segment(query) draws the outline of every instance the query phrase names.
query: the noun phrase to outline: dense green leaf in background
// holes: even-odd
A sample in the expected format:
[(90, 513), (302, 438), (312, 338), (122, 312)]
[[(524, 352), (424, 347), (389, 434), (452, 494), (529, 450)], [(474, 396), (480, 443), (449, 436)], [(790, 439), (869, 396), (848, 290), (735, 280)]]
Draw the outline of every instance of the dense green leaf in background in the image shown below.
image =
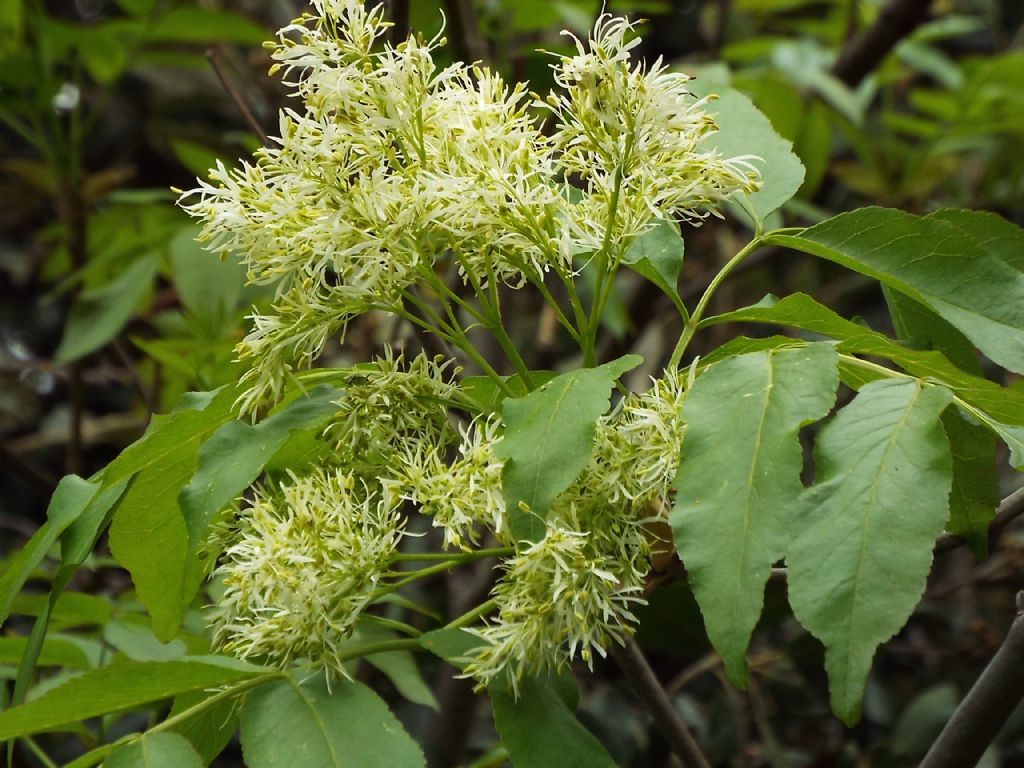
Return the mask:
[(746, 649), (763, 607), (764, 589), (774, 563), (784, 557), (790, 536), (791, 518), (803, 487), (800, 478), (804, 460), (797, 433), (802, 426), (826, 416), (833, 405), (838, 384), (837, 355), (831, 344), (817, 343), (799, 349), (769, 350), (733, 357), (715, 365), (698, 377), (684, 400), (680, 416), (687, 424), (684, 454), (675, 480), (676, 498), (670, 517), (675, 544), (702, 612), (709, 637), (722, 658), (728, 676), (737, 686), (746, 687)]
[(920, 599), (931, 567), (934, 542), (946, 524), (952, 471), (950, 450), (939, 419), (951, 400), (949, 390), (909, 380), (885, 380), (870, 383), (820, 431), (815, 449), (816, 483), (806, 491), (794, 522), (794, 536), (787, 555), (790, 601), (797, 620), (825, 645), (833, 711), (848, 725), (859, 720), (864, 686), (877, 646), (898, 632)]
[(506, 430), (504, 438), (495, 448), (496, 454), (505, 460), (503, 475), (503, 489), (511, 532), (519, 540), (537, 541), (544, 536), (546, 516), (554, 499), (572, 484), (589, 461), (592, 450), (597, 419), (608, 410), (610, 393), (617, 378), (642, 362), (637, 355), (629, 355), (599, 367), (580, 369), (558, 376), (524, 397), (504, 400), (502, 411)]
[(371, 689), (356, 681), (336, 681), (328, 688), (322, 674), (303, 681), (287, 678), (263, 685), (248, 695), (241, 711), (241, 739), (246, 765), (250, 768), (278, 768), (290, 765), (324, 768), (416, 768), (426, 766), (423, 754), (385, 704)]
[(73, 304), (60, 345), (55, 353), (55, 361), (59, 363), (70, 362), (98, 349), (116, 336), (131, 318), (136, 307), (152, 286), (159, 261), (159, 254), (153, 253), (140, 258), (113, 281), (101, 287), (83, 292)]

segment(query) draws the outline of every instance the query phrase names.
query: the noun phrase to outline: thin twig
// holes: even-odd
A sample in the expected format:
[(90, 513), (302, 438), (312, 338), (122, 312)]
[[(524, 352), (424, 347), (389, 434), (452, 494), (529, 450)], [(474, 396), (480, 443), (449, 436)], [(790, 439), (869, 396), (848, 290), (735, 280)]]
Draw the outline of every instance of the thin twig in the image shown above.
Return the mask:
[[(73, 269), (82, 270), (88, 262), (87, 237), (87, 210), (77, 180), (69, 175), (62, 179), (56, 200), (59, 216), (67, 231), (67, 247)], [(70, 412), (70, 436), (66, 447), (65, 462), (65, 473), (78, 473), (82, 466), (82, 426), (85, 409), (85, 389), (82, 360), (75, 360), (68, 365), (66, 382)], [(81, 290), (80, 286), (72, 294), (73, 299)]]
[(976, 765), (1024, 696), (1024, 591), (1017, 594), (1017, 615), (1002, 645), (955, 712), (921, 763), (919, 768), (969, 768)]
[(641, 701), (669, 743), (674, 754), (682, 761), (684, 768), (710, 768), (710, 764), (672, 702), (664, 691), (635, 640), (627, 638), (623, 647), (612, 644), (611, 652), (625, 675), (629, 679)]
[(229, 81), (221, 61), (219, 52), (213, 48), (205, 53), (214, 71), (225, 90), (232, 99), (250, 130), (258, 137), (263, 146), (270, 146), (270, 141), (268, 136), (256, 119), (248, 104), (238, 91)]
[(882, 10), (874, 24), (852, 39), (841, 51), (831, 70), (833, 75), (848, 86), (855, 87), (882, 62), (900, 41), (909, 35), (926, 20), (933, 0), (892, 0)]

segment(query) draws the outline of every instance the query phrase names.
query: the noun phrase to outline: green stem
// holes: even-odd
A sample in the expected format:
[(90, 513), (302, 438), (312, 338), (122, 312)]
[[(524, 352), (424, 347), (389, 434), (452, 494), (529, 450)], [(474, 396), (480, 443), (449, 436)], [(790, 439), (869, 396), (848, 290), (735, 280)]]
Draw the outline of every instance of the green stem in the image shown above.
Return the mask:
[(337, 662), (344, 662), (376, 654), (396, 651), (417, 650), (422, 648), (421, 641), (417, 638), (405, 638), (378, 642), (352, 649), (337, 656)]
[(596, 255), (598, 269), (590, 315), (584, 336), (583, 354), (585, 367), (593, 367), (596, 363), (595, 349), (597, 333), (605, 302), (610, 294), (610, 288), (605, 287), (606, 282), (613, 283), (619, 260), (619, 254), (613, 259), (610, 252), (614, 227), (617, 219), (618, 207), (625, 175), (625, 168), (632, 152), (636, 131), (635, 123), (631, 122), (624, 145), (622, 158), (616, 170), (615, 182), (609, 204), (609, 216), (601, 248)]
[(368, 613), (363, 613), (360, 619), (382, 626), (389, 628), (414, 638), (420, 637), (422, 633), (415, 628), (403, 622), (397, 620)]
[(34, 739), (29, 736), (23, 736), (22, 740), (35, 757), (43, 764), (44, 768), (58, 768), (57, 764), (46, 754)]
[(717, 289), (730, 273), (755, 250), (763, 244), (762, 238), (756, 236), (742, 248), (737, 254), (732, 257), (713, 279), (704, 292), (689, 319), (685, 324), (681, 335), (673, 351), (668, 364), (668, 369), (673, 369), (679, 366), (683, 355), (690, 341), (698, 328), (704, 313), (710, 301)]
[(472, 552), (456, 554), (441, 552), (417, 553), (401, 553), (393, 556), (390, 562), (444, 561), (454, 561), (460, 564), (490, 557), (502, 557), (513, 553), (514, 549), (510, 547), (499, 547), (477, 550)]
[(253, 677), (226, 688), (191, 707), (167, 719), (151, 728), (147, 733), (153, 733), (168, 730), (201, 712), (227, 699), (232, 698), (245, 691), (275, 679), (279, 679), (286, 676), (284, 672), (277, 671)]
[(478, 278), (459, 253), (455, 251), (455, 257), (459, 262), (471, 285), (484, 314), (474, 314), (489, 331), (502, 349), (506, 357), (514, 366), (529, 390), (533, 389), (532, 378), (528, 367), (504, 328), (500, 311), (500, 303), (497, 291), (497, 285), (493, 271), (488, 264), (489, 282), (488, 290), (484, 289)]
[(458, 617), (445, 626), (444, 629), (456, 629), (461, 628), (470, 624), (493, 610), (497, 607), (497, 600), (492, 598), (486, 601), (475, 608)]

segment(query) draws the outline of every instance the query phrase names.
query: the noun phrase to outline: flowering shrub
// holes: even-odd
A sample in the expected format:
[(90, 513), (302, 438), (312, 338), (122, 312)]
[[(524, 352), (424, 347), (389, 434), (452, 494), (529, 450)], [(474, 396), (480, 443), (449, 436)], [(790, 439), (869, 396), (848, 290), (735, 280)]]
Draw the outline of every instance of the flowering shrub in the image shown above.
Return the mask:
[[(698, 97), (688, 76), (629, 58), (638, 40), (629, 21), (605, 15), (573, 54), (554, 59), (556, 91), (543, 98), (476, 65), (435, 66), (436, 39), (388, 44), (382, 10), (354, 0), (314, 0), (314, 11), (281, 30), (271, 55), (301, 104), (280, 114), (279, 137), (238, 168), (219, 167), (179, 203), (202, 223), (201, 239), (214, 254), (240, 254), (251, 282), (274, 286), (273, 306), (257, 314), (237, 353), (250, 367), (238, 386), (192, 395), (92, 480), (65, 477), (51, 507), (49, 532), (28, 548), (27, 561), (65, 530), (64, 564), (73, 571), (110, 520), (110, 550), (131, 575), (158, 639), (173, 640), (205, 577), (211, 577), (213, 655), (101, 668), (0, 715), (0, 739), (178, 695), (172, 715), (143, 733), (97, 749), (91, 761), (125, 759), (139, 748), (192, 750), (183, 725), (207, 722), (224, 702), (241, 702), (242, 745), (250, 766), (293, 764), (292, 750), (305, 749), (307, 764), (419, 765), (424, 757), (379, 698), (353, 678), (353, 661), (389, 652), (427, 650), (447, 659), (492, 696), (499, 735), (516, 765), (549, 765), (555, 756), (536, 757), (522, 731), (553, 706), (565, 728), (565, 745), (600, 766), (613, 763), (553, 691), (559, 674), (629, 645), (648, 594), (681, 570), (654, 564), (678, 556), (730, 680), (746, 685), (746, 654), (773, 567), (782, 562), (796, 619), (824, 644), (835, 714), (855, 723), (874, 650), (901, 628), (923, 592), (936, 538), (946, 529), (982, 548), (996, 502), (969, 450), (993, 431), (1009, 445), (1014, 466), (1024, 465), (1024, 395), (950, 362), (943, 338), (977, 349), (1006, 370), (1024, 372), (1020, 229), (992, 215), (947, 209), (923, 217), (875, 207), (844, 214), (810, 228), (765, 229), (765, 222), (800, 186), (804, 169), (751, 103), (732, 91)], [(863, 273), (885, 284), (898, 330), (931, 341), (933, 349), (915, 348), (842, 318), (803, 293), (708, 317), (710, 298), (737, 265), (763, 245), (795, 249)], [(636, 354), (601, 362), (597, 342), (618, 272), (628, 268), (668, 293), (684, 325), (668, 364), (643, 391), (630, 392), (622, 378), (643, 362)], [(678, 224), (721, 215), (724, 206), (752, 225), (753, 237), (719, 272), (691, 312), (676, 292), (684, 250)], [(559, 373), (533, 370), (503, 319), (502, 301), (513, 290), (535, 290), (579, 352), (579, 367)], [(386, 352), (350, 369), (311, 368), (327, 342), (370, 311), (397, 316), (444, 353)], [(407, 624), (408, 589), (423, 578), (479, 561), (495, 562), (495, 582), (486, 599), (442, 625)], [(760, 323), (794, 328), (794, 336), (738, 337), (682, 368), (690, 340), (702, 329), (721, 323)], [(814, 483), (804, 488), (799, 434), (835, 409), (840, 383), (857, 393), (817, 431)], [(417, 537), (423, 528), (436, 528), (441, 551), (429, 551)], [(500, 355), (485, 354), (480, 334), (488, 334)], [(120, 685), (110, 702), (93, 694)]]

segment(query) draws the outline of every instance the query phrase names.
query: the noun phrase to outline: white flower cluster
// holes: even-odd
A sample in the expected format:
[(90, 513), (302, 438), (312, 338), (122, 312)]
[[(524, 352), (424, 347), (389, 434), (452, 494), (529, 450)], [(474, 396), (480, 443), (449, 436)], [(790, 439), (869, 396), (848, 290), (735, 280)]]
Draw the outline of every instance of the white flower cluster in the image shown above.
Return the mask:
[(455, 437), (455, 431), (449, 422), (448, 409), (458, 390), (451, 380), (458, 371), (452, 369), (450, 362), (420, 354), (407, 363), (404, 356), (386, 349), (383, 356), (370, 363), (359, 366), (345, 375), (343, 394), (337, 402), (338, 410), (326, 432), (335, 442), (338, 463), (347, 467), (368, 466), (372, 475), (378, 466), (388, 463), (393, 455), (426, 445), (444, 447)]
[(239, 513), (234, 522), (235, 543), (228, 548), (217, 572), (226, 588), (213, 613), (216, 645), (243, 658), (259, 656), (282, 666), (299, 661), (307, 661), (345, 675), (339, 656), (342, 642), (350, 635), (359, 616), (372, 600), (374, 591), (387, 569), (403, 533), (397, 501), (382, 486), (370, 484), (343, 472), (322, 470), (305, 477), (293, 477), (273, 491), (258, 490), (251, 506)]
[(445, 548), (467, 549), (479, 543), (481, 531), (490, 531), (500, 542), (509, 543), (509, 538), (501, 481), (503, 463), (494, 453), (494, 445), (499, 439), (500, 421), (494, 418), (480, 418), (463, 431), (458, 458), (450, 464), (445, 462), (443, 445), (433, 442), (422, 442), (399, 456), (393, 482), (397, 493), (418, 506), (421, 512), (432, 517), (434, 526), (443, 530)]
[[(271, 313), (254, 315), (254, 327), (240, 345), (240, 356), (252, 360), (244, 411), (278, 400), (294, 366), (308, 365), (354, 316), (374, 308), (396, 311), (417, 299), (416, 286), (435, 280), (442, 259), (475, 284), (537, 282), (550, 269), (571, 280), (576, 254), (601, 251), (616, 264), (631, 240), (658, 218), (699, 218), (734, 190), (753, 189), (758, 182), (747, 158), (724, 158), (700, 145), (716, 126), (685, 90), (687, 76), (629, 63), (629, 22), (604, 16), (578, 54), (555, 63), (555, 78), (564, 91), (535, 101), (522, 84), (511, 87), (489, 69), (460, 64), (438, 70), (430, 53), (440, 40), (425, 42), (413, 37), (395, 47), (383, 41), (387, 27), (379, 3), (368, 9), (362, 0), (313, 0), (315, 11), (281, 30), (272, 56), (304, 106), (282, 112), (278, 139), (239, 168), (228, 170), (220, 163), (207, 182), (181, 196), (184, 209), (204, 222), (201, 237), (214, 252), (239, 252), (246, 259), (250, 282), (276, 284), (277, 294)], [(550, 136), (544, 135), (536, 106), (555, 117)], [(571, 176), (583, 183), (577, 199), (565, 189)]]
[[(503, 575), (494, 592), (499, 614), (477, 633), (485, 644), (468, 664), (466, 672), (484, 684), (507, 672), (513, 686), (522, 675), (557, 667), (577, 657), (590, 664), (595, 653), (603, 656), (609, 643), (619, 641), (635, 621), (630, 607), (642, 601), (643, 582), (648, 572), (653, 536), (648, 525), (667, 496), (677, 469), (685, 428), (677, 413), (685, 393), (682, 375), (668, 372), (645, 393), (629, 395), (598, 423), (592, 459), (574, 484), (556, 500), (549, 513), (545, 538), (524, 546), (502, 566)], [(478, 543), (484, 530), (502, 543), (511, 545), (501, 484), (502, 462), (494, 454), (494, 446), (501, 438), (495, 418), (481, 418), (465, 431), (457, 459), (446, 464), (443, 451), (430, 444), (398, 455), (399, 468), (392, 477), (393, 492), (413, 502), (443, 530), (446, 545), (460, 547)]]

